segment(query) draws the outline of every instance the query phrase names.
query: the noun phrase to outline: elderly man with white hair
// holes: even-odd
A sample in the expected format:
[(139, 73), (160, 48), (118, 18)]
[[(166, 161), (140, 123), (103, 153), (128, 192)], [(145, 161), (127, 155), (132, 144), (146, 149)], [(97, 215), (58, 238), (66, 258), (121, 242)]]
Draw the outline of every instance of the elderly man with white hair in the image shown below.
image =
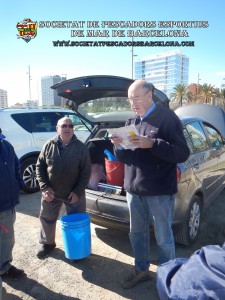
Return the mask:
[(175, 250), (174, 239), (172, 229), (172, 224), (174, 209), (175, 194), (177, 193), (177, 171), (176, 167), (177, 163), (185, 161), (188, 157), (190, 152), (183, 134), (182, 126), (180, 121), (173, 111), (159, 103), (154, 103), (153, 97), (154, 91), (154, 86), (150, 83), (143, 80), (135, 80), (128, 89), (128, 99), (132, 109), (137, 115), (133, 118), (128, 119), (126, 125), (133, 124), (140, 135), (134, 136), (130, 136), (130, 142), (136, 146), (136, 150), (124, 149), (120, 145), (122, 141), (118, 136), (112, 136), (111, 140), (115, 147), (115, 152), (117, 159), (125, 164), (125, 170), (124, 187), (126, 191), (127, 199), (130, 215), (130, 233), (129, 235), (135, 258), (135, 265), (131, 272), (122, 283), (122, 287), (128, 289), (143, 281), (149, 280), (150, 276), (149, 272), (150, 260), (150, 239), (149, 228), (152, 223), (154, 225), (156, 241), (157, 243), (159, 265), (175, 257)]

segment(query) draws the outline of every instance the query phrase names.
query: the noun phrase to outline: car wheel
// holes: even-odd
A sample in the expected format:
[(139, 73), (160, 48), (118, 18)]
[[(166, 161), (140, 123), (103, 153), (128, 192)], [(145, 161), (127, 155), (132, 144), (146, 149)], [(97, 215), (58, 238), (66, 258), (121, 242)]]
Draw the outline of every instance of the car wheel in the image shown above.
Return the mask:
[(175, 233), (174, 237), (176, 242), (184, 245), (189, 246), (195, 242), (199, 233), (200, 229), (201, 214), (202, 208), (202, 204), (200, 200), (197, 196), (195, 196), (190, 203), (186, 217), (185, 223), (181, 225)]
[(27, 193), (33, 193), (39, 191), (39, 185), (36, 176), (36, 167), (37, 157), (30, 157), (22, 162), (21, 165), (21, 172), (22, 178), (24, 182), (23, 191)]

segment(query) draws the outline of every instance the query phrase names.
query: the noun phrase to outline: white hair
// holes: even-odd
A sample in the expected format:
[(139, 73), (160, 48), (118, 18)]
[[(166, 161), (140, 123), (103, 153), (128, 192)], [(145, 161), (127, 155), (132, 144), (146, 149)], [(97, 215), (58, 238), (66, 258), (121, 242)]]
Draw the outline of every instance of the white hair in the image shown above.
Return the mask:
[(69, 120), (72, 125), (72, 120), (67, 116), (64, 117), (58, 120), (57, 125), (57, 126), (61, 124), (65, 121)]

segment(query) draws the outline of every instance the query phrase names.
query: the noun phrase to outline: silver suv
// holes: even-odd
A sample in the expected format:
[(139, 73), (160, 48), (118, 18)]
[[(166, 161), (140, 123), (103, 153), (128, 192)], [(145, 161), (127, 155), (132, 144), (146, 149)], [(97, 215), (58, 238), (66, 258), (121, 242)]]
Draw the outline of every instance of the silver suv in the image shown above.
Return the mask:
[(68, 109), (0, 109), (0, 127), (7, 140), (13, 145), (16, 153), (20, 161), (21, 167), (21, 174), (25, 184), (23, 190), (28, 193), (32, 193), (38, 191), (39, 189), (35, 171), (37, 158), (44, 143), (56, 135), (56, 126), (58, 119), (68, 115), (73, 121), (75, 133), (80, 140), (84, 142), (89, 135), (91, 129), (91, 125), (85, 121), (75, 113)]

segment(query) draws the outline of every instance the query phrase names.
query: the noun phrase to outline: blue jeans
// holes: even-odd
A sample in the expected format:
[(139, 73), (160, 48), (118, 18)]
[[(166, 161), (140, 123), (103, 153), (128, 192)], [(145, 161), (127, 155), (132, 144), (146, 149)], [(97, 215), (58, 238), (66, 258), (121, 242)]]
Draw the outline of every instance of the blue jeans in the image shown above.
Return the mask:
[(155, 237), (157, 242), (159, 265), (175, 258), (175, 247), (172, 229), (172, 225), (174, 209), (175, 195), (147, 196), (140, 196), (127, 192), (127, 200), (130, 213), (130, 230), (129, 237), (133, 249), (135, 260), (135, 266), (138, 271), (144, 271), (148, 269), (150, 265), (150, 232), (149, 228), (152, 223), (154, 226)]
[(1, 212), (0, 213), (0, 275), (1, 275), (8, 271), (11, 266), (12, 259), (13, 259), (12, 255), (12, 251), (14, 246), (15, 241), (14, 232), (14, 225), (16, 218), (16, 212), (11, 209)]

